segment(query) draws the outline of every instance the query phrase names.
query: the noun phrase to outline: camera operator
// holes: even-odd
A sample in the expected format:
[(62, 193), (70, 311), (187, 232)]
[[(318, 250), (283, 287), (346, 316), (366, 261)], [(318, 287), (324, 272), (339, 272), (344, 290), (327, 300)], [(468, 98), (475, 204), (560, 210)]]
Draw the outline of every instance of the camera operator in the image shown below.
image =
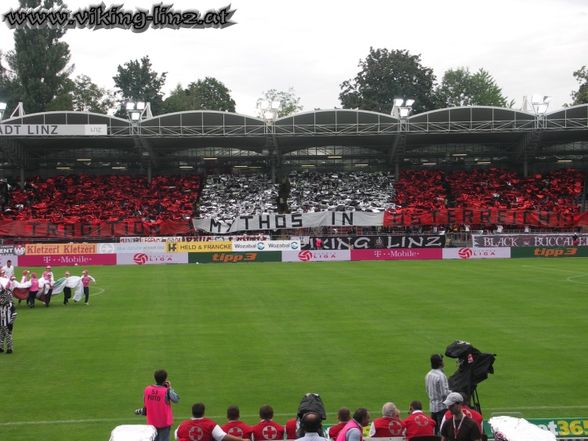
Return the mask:
[(154, 376), (156, 384), (147, 386), (144, 391), (144, 407), (136, 410), (135, 413), (141, 415), (146, 415), (147, 419), (147, 424), (154, 426), (157, 430), (157, 436), (154, 441), (169, 441), (171, 427), (173, 423), (173, 416), (171, 406), (171, 402), (175, 403), (179, 402), (180, 397), (171, 386), (171, 384), (167, 379), (168, 375), (166, 371), (162, 369), (155, 371)]

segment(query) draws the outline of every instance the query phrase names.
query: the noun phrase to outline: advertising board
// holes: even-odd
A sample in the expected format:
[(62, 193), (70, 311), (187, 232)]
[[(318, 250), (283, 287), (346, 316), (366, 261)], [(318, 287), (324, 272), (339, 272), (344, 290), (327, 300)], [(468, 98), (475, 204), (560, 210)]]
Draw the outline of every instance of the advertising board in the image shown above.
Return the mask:
[(463, 247), (461, 248), (443, 248), (443, 259), (461, 259), (465, 260), (470, 259), (486, 259), (509, 258), (511, 257), (511, 248), (477, 248)]
[(300, 242), (296, 240), (276, 240), (272, 241), (244, 241), (232, 242), (232, 247), (234, 252), (247, 251), (277, 251), (300, 250)]
[(443, 255), (441, 248), (405, 248), (403, 249), (386, 249), (364, 250), (351, 250), (351, 261), (366, 260), (433, 260), (442, 259)]
[(318, 262), (341, 261), (351, 261), (350, 250), (303, 250), (301, 251), (282, 251), (282, 262)]
[(143, 265), (148, 264), (152, 265), (167, 264), (184, 264), (188, 263), (188, 253), (177, 253), (138, 252), (134, 253), (117, 253), (117, 265)]
[(189, 253), (188, 257), (189, 263), (231, 263), (254, 262), (281, 262), (281, 252), (277, 251), (267, 251), (265, 252), (235, 252), (195, 253)]
[(18, 262), (19, 266), (46, 266), (44, 265), (61, 266), (88, 265), (116, 265), (117, 261), (117, 257), (116, 254), (62, 254), (60, 255), (30, 255), (20, 256)]

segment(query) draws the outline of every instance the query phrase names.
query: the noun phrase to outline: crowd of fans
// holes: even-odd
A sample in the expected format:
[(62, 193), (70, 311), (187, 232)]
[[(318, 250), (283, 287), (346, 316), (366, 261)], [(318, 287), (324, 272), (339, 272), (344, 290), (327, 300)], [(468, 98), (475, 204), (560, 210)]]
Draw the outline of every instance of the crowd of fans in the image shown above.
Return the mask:
[(489, 208), (538, 210), (576, 214), (579, 210), (579, 201), (584, 189), (585, 174), (575, 169), (559, 170), (524, 178), (514, 172), (502, 169), (491, 168), (480, 170), (445, 172), (437, 170), (403, 170), (396, 180), (390, 172), (340, 172), (334, 173), (292, 172), (278, 184), (273, 184), (267, 175), (210, 175), (205, 180), (198, 176), (155, 176), (149, 183), (145, 177), (70, 175), (44, 179), (37, 177), (27, 180), (24, 189), (15, 186), (9, 191), (6, 185), (0, 189), (1, 219), (25, 220), (36, 219), (67, 223), (136, 220), (147, 222), (187, 220), (195, 216), (230, 221), (239, 215), (253, 215), (286, 211), (295, 213), (325, 211), (358, 211), (379, 212), (389, 209), (412, 209), (433, 210), (457, 207), (474, 209)]
[(291, 212), (296, 213), (326, 211), (356, 211), (381, 212), (394, 206), (394, 179), (393, 174), (386, 172), (353, 172), (321, 173), (307, 171), (302, 173), (294, 172), (290, 173), (289, 180), (291, 191), (288, 200), (288, 205)]
[(278, 186), (272, 183), (270, 178), (266, 174), (252, 175), (232, 175), (225, 174), (208, 176), (202, 192), (199, 208), (199, 217), (209, 217), (225, 221), (231, 221), (239, 215), (253, 215), (277, 212)]
[(408, 170), (401, 172), (396, 185), (396, 202), (400, 207), (430, 210), (455, 207), (475, 209), (490, 208), (535, 210), (568, 213), (576, 213), (580, 210), (578, 203), (583, 191), (585, 177), (582, 172), (572, 169), (558, 170), (543, 174), (537, 174), (524, 178), (512, 171), (494, 168), (467, 171), (461, 170), (446, 174), (436, 170)]
[(201, 184), (199, 176), (155, 176), (149, 183), (145, 177), (113, 176), (68, 175), (44, 179), (37, 177), (27, 180), (23, 190), (17, 186), (10, 193), (9, 202), (1, 214), (0, 218), (17, 220), (42, 219), (54, 222), (76, 223), (82, 221), (89, 223), (105, 221), (118, 221), (128, 219), (137, 219), (148, 222), (167, 220), (181, 221), (191, 218), (194, 214), (195, 204), (200, 192)]

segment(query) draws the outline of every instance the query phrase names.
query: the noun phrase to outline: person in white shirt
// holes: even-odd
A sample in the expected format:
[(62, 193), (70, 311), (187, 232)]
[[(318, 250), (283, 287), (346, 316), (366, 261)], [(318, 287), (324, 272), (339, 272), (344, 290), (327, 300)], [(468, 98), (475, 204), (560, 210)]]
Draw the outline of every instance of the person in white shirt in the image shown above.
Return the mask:
[(15, 269), (13, 265), (11, 260), (7, 260), (6, 264), (3, 266), (2, 266), (1, 270), (3, 271), (6, 278), (10, 280), (14, 275), (14, 271)]

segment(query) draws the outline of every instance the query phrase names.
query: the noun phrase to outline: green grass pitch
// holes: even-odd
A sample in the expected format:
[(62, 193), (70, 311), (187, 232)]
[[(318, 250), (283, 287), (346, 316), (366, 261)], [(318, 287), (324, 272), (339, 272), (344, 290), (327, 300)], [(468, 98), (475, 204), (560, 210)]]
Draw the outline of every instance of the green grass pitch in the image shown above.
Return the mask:
[[(0, 354), (0, 416), (0, 439), (13, 441), (33, 439), (106, 441), (112, 428), (120, 424), (144, 423), (144, 418), (133, 416), (133, 409), (142, 406), (142, 392), (156, 368), (166, 368), (182, 401), (174, 407), (176, 424), (189, 416), (192, 403), (203, 400), (207, 406), (207, 415), (223, 423), (226, 405), (239, 404), (244, 421), (255, 424), (258, 407), (266, 403), (273, 405), (279, 424), (295, 414), (299, 400), (306, 391), (320, 392), (332, 423), (337, 408), (367, 406), (376, 417), (384, 401), (394, 401), (404, 413), (411, 399), (426, 401), (423, 377), (428, 370), (430, 353), (440, 352), (455, 339), (466, 339), (483, 351), (497, 353), (496, 373), (477, 387), (484, 413), (517, 412), (526, 417), (587, 416), (586, 351), (588, 347), (588, 262), (587, 258), (466, 261), (217, 264), (203, 265), (96, 267), (89, 269), (99, 283), (93, 286), (90, 306), (78, 304), (63, 305), (59, 294), (48, 309), (39, 303), (33, 311), (20, 304), (15, 329), (15, 354)], [(454, 373), (454, 361), (446, 358), (446, 373)]]

